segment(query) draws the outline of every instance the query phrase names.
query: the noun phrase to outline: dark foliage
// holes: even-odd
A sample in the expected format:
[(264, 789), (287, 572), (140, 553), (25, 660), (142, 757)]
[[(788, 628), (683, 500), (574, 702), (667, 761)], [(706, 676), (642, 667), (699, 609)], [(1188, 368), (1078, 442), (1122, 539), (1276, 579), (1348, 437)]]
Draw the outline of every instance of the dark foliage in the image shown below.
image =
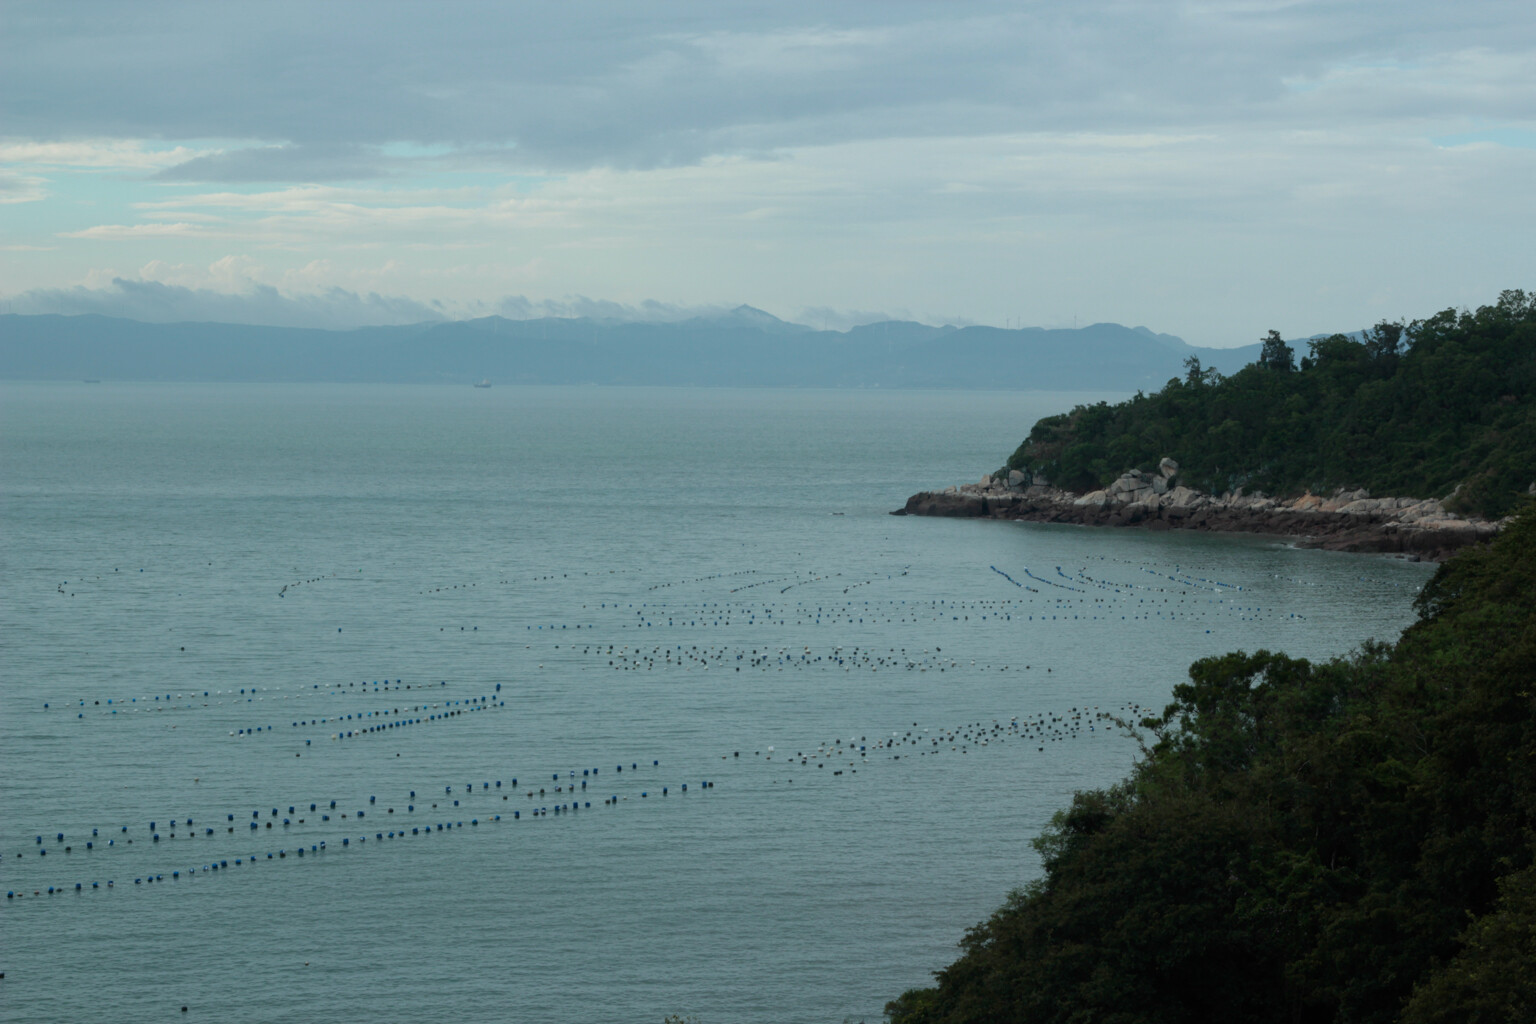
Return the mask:
[(1379, 323), (1361, 342), (1339, 335), (1314, 341), (1296, 369), (1292, 350), (1273, 331), (1263, 343), (1259, 360), (1226, 378), (1189, 361), (1185, 378), (1170, 380), (1162, 391), (1114, 405), (1099, 403), (1038, 421), (1006, 467), (1039, 473), (1061, 487), (1083, 491), (1103, 486), (1130, 467), (1153, 470), (1164, 455), (1181, 463), (1180, 482), (1217, 494), (1240, 486), (1282, 496), (1362, 486), (1379, 495), (1443, 497), (1459, 486), (1452, 509), (1494, 517), (1508, 513), (1536, 478), (1536, 294), (1506, 290), (1496, 304), (1468, 312), (1449, 310), (1413, 324)]
[(1196, 662), (1163, 715), (1139, 723), (1149, 734), (1144, 757), (1128, 780), (1113, 789), (1079, 794), (1037, 842), (1045, 874), (964, 937), (961, 958), (938, 973), (936, 987), (907, 992), (886, 1008), (894, 1024), (979, 1024), (983, 1022), (1355, 1022), (1528, 1021), (1536, 1017), (1536, 510), (1527, 506), (1493, 545), (1469, 550), (1442, 566), (1418, 600), (1419, 620), (1393, 645), (1370, 644), (1351, 658), (1318, 664), (1266, 652), (1229, 654)]

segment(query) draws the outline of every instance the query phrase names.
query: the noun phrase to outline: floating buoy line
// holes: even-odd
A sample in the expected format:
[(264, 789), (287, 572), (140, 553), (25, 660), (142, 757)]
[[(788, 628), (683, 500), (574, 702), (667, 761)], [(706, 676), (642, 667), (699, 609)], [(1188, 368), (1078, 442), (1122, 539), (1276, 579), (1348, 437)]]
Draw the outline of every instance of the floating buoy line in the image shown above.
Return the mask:
[[(125, 697), (79, 696), (63, 702), (45, 701), (40, 709), (73, 712), (81, 719), (88, 714), (106, 717), (151, 713), (201, 711), (229, 706), (231, 710), (253, 704), (288, 701), (304, 701), (316, 698), (356, 698), (363, 694), (378, 694), (404, 691), (419, 692), (424, 697), (431, 692), (444, 692), (450, 685), (447, 681), (406, 683), (399, 679), (392, 683), (386, 680), (341, 685), (331, 684), (322, 689), (321, 685), (285, 687), (281, 685), (148, 694)], [(344, 713), (328, 712), (329, 718), (316, 719), (322, 721), (339, 721)], [(358, 712), (346, 717), (363, 717), (374, 712)], [(422, 710), (430, 706), (424, 702), (413, 710)], [(459, 706), (469, 701), (450, 702), (440, 702)]]
[[(505, 827), (532, 820), (576, 820), (596, 810), (647, 805), (717, 787), (707, 775), (662, 783), (660, 758), (601, 767), (567, 768), (520, 783), (518, 778), (484, 779), (445, 784), (441, 790), (409, 790), (381, 803), (378, 796), (318, 799), (289, 803), (266, 801), (247, 809), (151, 819), (137, 824), (36, 833), (31, 843), (14, 844), (5, 857), (6, 866), (35, 865), (27, 874), (54, 874), (55, 882), (7, 882), (7, 905), (38, 896), (95, 892), (179, 882), (280, 863), (290, 865), (423, 839)], [(983, 719), (942, 727), (912, 726), (886, 733), (839, 737), (781, 752), (772, 744), (743, 756), (741, 749), (720, 753), (742, 783), (752, 781), (743, 771), (769, 776), (767, 786), (792, 785), (798, 768), (816, 773), (809, 778), (845, 779), (898, 762), (920, 765), (922, 759), (972, 755), (1011, 744), (1027, 756), (1044, 754), (1055, 744), (1114, 734), (1114, 728), (1152, 709), (1128, 702), (1111, 711), (1087, 706), (1006, 719)], [(96, 877), (59, 881), (56, 876), (65, 864), (109, 868), (91, 873)], [(169, 853), (184, 842), (199, 852), (192, 856)], [(122, 856), (137, 862), (112, 871), (110, 864)], [(158, 861), (153, 870), (143, 867), (146, 851)]]

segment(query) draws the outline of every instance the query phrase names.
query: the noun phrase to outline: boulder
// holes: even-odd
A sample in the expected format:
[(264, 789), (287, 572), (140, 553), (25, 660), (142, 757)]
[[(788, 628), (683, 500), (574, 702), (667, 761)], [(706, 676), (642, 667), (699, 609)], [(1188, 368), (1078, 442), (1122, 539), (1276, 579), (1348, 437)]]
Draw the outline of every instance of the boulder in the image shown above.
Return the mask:
[(1020, 470), (1010, 470), (1007, 476), (1007, 482), (1009, 487), (1018, 487), (1024, 484), (1025, 476)]
[(1073, 506), (1093, 506), (1101, 508), (1108, 504), (1110, 500), (1108, 493), (1101, 489), (1089, 493), (1073, 501)]
[(1175, 460), (1165, 457), (1160, 460), (1159, 467), (1159, 474), (1165, 478), (1170, 478), (1176, 475), (1179, 470), (1179, 465)]
[(1165, 475), (1154, 478), (1152, 482), (1152, 489), (1155, 494), (1160, 495), (1166, 494), (1169, 489), (1168, 477)]
[(1165, 505), (1181, 508), (1187, 508), (1196, 506), (1204, 501), (1204, 495), (1194, 489), (1184, 486), (1178, 486), (1169, 491), (1164, 501)]
[(1133, 469), (1123, 474), (1110, 485), (1108, 489), (1111, 495), (1118, 498), (1122, 495), (1130, 495), (1143, 490), (1150, 491), (1150, 484), (1145, 475), (1141, 471)]

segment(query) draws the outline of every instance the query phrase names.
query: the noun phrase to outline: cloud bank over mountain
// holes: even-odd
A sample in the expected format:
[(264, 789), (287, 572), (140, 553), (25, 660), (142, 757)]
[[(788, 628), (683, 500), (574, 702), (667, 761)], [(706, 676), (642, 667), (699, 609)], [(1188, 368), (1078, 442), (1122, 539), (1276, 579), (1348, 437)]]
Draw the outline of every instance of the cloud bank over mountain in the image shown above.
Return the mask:
[[(296, 314), (261, 288), (310, 307), (319, 326), (421, 306), (450, 317), (493, 313), (509, 294), (552, 308), (597, 295), (626, 309), (728, 307), (743, 298), (784, 317), (824, 310), (910, 310), (915, 318), (980, 323), (1155, 322), (1208, 345), (1428, 313), (1423, 295), (1473, 303), (1535, 275), (1536, 25), (1522, 3), (1249, 2), (823, 3), (608, 2), (574, 5), (364, 3), (213, 5), (178, 0), (10, 2), (0, 43), (0, 300), (143, 280), (243, 297), (270, 316)], [(244, 267), (237, 280), (203, 272), (144, 273), (144, 268)], [(142, 309), (172, 301), (137, 295)]]
[[(314, 293), (285, 293), (270, 285), (251, 283), (241, 291), (224, 291), (211, 287), (191, 287), (152, 280), (117, 277), (101, 287), (76, 286), (57, 289), (35, 289), (0, 303), (0, 311), (21, 315), (103, 316), (159, 324), (198, 322), (339, 330), (363, 327), (442, 322), (494, 315), (513, 320), (549, 318), (586, 318), (607, 322), (642, 323), (673, 323), (694, 319), (727, 317), (740, 307), (727, 304), (685, 305), (654, 300), (626, 303), (580, 296), (534, 300), (522, 295), (505, 296), (491, 303), (446, 304), (439, 302), (422, 302), (405, 296), (362, 293), (337, 287)], [(838, 310), (823, 307), (802, 311), (796, 320), (836, 330), (898, 318), (886, 312)]]

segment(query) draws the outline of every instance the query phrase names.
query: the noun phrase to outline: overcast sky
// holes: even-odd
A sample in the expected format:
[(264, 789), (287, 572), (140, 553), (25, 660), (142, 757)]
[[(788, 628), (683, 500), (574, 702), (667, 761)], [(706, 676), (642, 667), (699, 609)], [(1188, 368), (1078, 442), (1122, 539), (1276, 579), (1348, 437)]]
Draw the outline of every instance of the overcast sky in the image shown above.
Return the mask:
[(1271, 326), (1292, 337), (1492, 301), (1503, 287), (1536, 287), (1536, 37), (1528, 0), (1348, 2), (796, 2), (195, 3), (0, 2), (0, 309), (339, 326), (477, 315), (634, 311), (637, 316), (749, 303), (783, 317), (832, 326), (891, 317), (1018, 326), (1120, 321), (1219, 346), (1252, 342)]

